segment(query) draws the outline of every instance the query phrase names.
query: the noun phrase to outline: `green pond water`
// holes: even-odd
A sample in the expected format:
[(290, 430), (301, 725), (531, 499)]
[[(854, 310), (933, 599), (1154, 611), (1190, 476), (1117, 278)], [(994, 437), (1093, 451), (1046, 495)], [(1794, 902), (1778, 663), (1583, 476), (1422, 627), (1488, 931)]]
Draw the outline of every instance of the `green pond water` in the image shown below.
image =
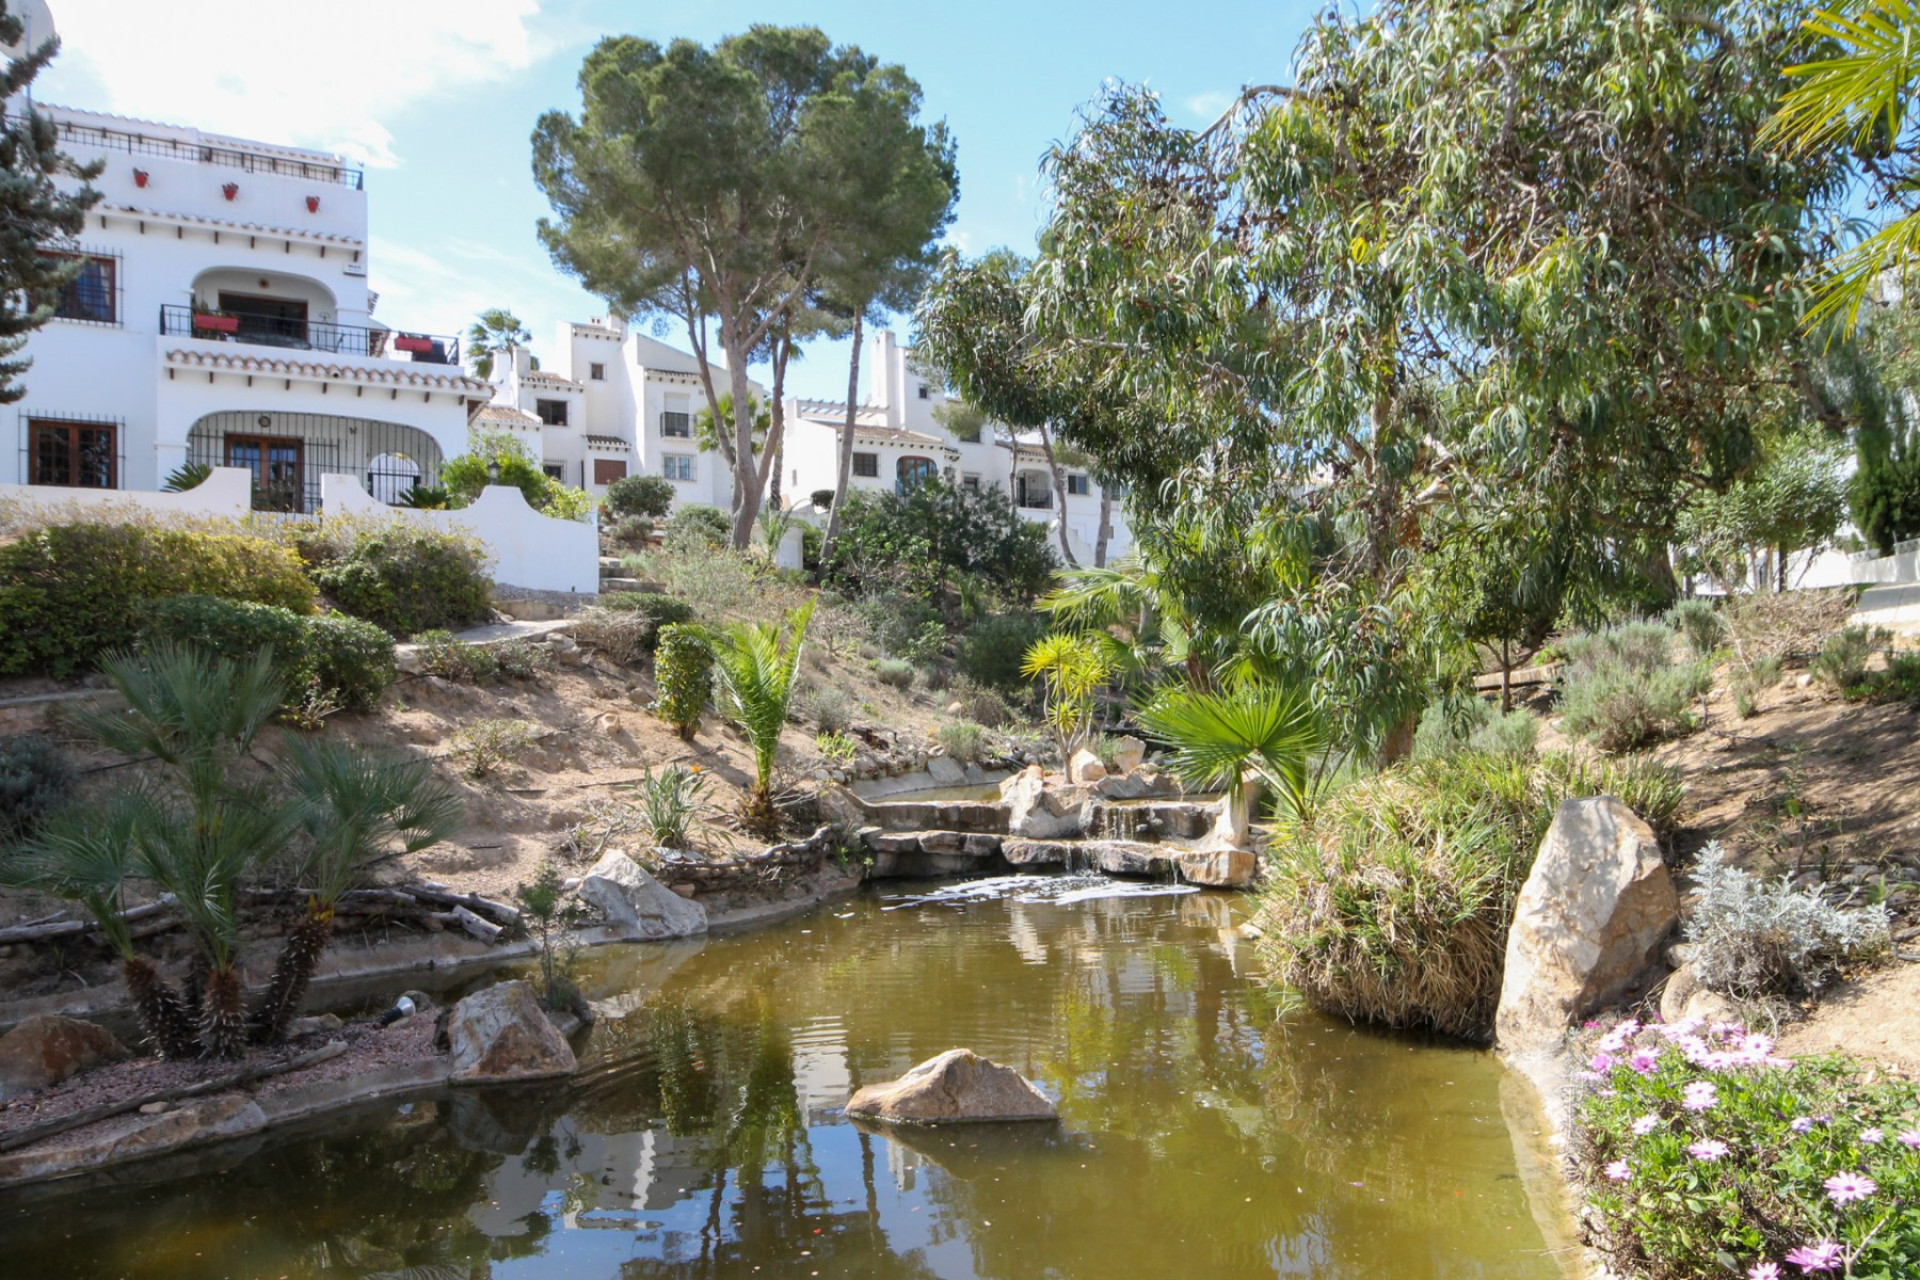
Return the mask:
[[(696, 942), (599, 950), (582, 958), (583, 984), (601, 1012), (580, 1079), (560, 1085), (474, 1092), (379, 1106), (247, 1149), (211, 1149), (72, 1189), (0, 1194), (0, 1276), (28, 1278), (413, 1278), (417, 1280), (640, 1280), (657, 1277), (1059, 1278), (1264, 1277), (1550, 1280), (1564, 1275), (1530, 1204), (1502, 1103), (1502, 1070), (1488, 1054), (1358, 1031), (1309, 1014), (1277, 1017), (1235, 932), (1237, 899), (1140, 885), (1115, 897), (1104, 881), (1025, 878), (948, 893), (872, 894), (759, 931)], [(1021, 1069), (1060, 1101), (1061, 1124), (880, 1132), (853, 1125), (838, 1112), (849, 1091), (960, 1045)]]

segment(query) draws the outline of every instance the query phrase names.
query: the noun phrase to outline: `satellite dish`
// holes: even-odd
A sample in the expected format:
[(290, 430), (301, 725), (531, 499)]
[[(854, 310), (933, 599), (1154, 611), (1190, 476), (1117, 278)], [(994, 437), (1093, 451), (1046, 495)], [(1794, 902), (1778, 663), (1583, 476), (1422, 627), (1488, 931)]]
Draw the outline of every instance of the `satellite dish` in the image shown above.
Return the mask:
[(20, 20), (23, 26), (23, 38), (19, 43), (4, 47), (7, 57), (17, 57), (26, 51), (36, 48), (57, 32), (47, 0), (8, 0), (7, 6), (8, 12)]

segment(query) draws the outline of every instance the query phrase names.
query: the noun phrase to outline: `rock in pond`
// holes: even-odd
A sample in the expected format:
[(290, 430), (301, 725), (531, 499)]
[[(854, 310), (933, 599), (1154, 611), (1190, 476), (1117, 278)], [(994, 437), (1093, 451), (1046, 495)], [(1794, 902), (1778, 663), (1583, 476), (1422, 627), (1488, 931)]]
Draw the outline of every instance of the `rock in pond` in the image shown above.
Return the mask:
[(1174, 854), (1174, 861), (1182, 878), (1189, 883), (1206, 887), (1238, 889), (1252, 887), (1258, 872), (1258, 860), (1251, 851), (1223, 849), (1206, 851), (1196, 850)]
[(864, 1087), (855, 1093), (846, 1106), (847, 1114), (890, 1123), (934, 1124), (1044, 1120), (1058, 1119), (1054, 1104), (1018, 1072), (963, 1049), (951, 1049), (914, 1067), (898, 1080)]
[(949, 756), (938, 755), (929, 757), (925, 771), (937, 787), (957, 787), (965, 785), (967, 781), (967, 774), (964, 765)]
[(1625, 994), (1660, 952), (1678, 916), (1678, 899), (1651, 828), (1620, 801), (1604, 796), (1562, 802), (1518, 898), (1505, 953), (1504, 976), (1496, 1018), (1496, 1040), (1511, 1054), (1557, 1047), (1571, 1023)]
[(578, 888), (579, 896), (605, 913), (608, 924), (646, 940), (678, 937), (707, 932), (708, 920), (704, 906), (670, 891), (622, 851), (614, 850), (603, 856), (591, 869)]
[(543, 1079), (570, 1075), (578, 1065), (571, 1047), (542, 1009), (531, 988), (523, 980), (501, 983), (463, 998), (451, 1011), (447, 1026), (452, 1083), (470, 1084)]
[(129, 1057), (129, 1052), (111, 1032), (91, 1022), (53, 1015), (41, 1015), (27, 1019), (0, 1038), (0, 1100), (5, 1100), (61, 1082), (71, 1076)]

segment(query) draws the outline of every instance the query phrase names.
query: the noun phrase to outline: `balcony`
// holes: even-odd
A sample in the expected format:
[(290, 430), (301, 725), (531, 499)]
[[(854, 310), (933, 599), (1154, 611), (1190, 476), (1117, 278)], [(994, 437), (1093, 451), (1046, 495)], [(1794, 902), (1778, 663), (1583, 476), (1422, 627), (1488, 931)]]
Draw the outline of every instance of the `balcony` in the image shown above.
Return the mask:
[(248, 172), (286, 176), (347, 186), (357, 190), (363, 187), (363, 171), (316, 161), (199, 144), (195, 142), (62, 120), (56, 121), (59, 140), (137, 155), (148, 155), (239, 169)]
[(299, 350), (457, 366), (460, 362), (460, 339), (452, 336), (416, 334), (230, 310), (206, 310), (192, 307), (171, 305), (161, 307), (160, 330), (163, 335)]

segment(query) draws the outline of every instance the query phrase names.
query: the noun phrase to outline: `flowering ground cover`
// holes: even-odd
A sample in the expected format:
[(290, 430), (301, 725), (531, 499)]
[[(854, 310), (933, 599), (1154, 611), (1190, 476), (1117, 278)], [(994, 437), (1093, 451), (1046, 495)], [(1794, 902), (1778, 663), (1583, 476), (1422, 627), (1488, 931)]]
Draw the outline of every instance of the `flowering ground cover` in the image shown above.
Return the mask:
[(1899, 1280), (1920, 1276), (1920, 1092), (1912, 1082), (1879, 1077), (1842, 1057), (1789, 1060), (1776, 1056), (1770, 1037), (1733, 1024), (1706, 1027), (1694, 1022), (1646, 1026), (1629, 1019), (1601, 1035), (1582, 1077), (1574, 1149), (1591, 1238), (1620, 1272), (1653, 1280), (1691, 1280), (1711, 1276), (1741, 1276), (1751, 1280), (1793, 1280), (1804, 1275)]

